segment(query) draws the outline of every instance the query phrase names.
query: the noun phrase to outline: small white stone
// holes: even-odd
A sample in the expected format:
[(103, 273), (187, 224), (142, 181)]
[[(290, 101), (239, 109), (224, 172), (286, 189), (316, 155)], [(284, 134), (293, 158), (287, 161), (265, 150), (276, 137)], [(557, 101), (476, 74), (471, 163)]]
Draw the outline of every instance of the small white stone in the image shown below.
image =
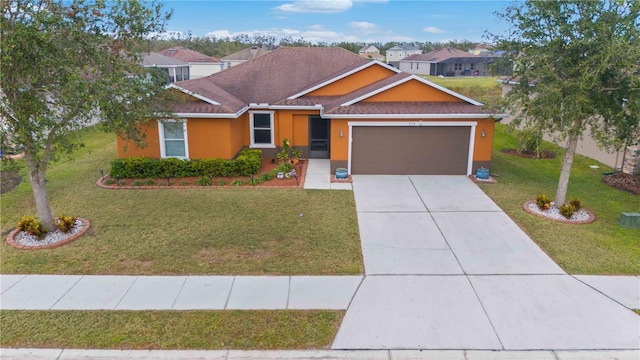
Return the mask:
[(74, 235), (83, 229), (84, 226), (81, 220), (76, 220), (75, 224), (69, 233), (64, 233), (59, 230), (52, 232), (48, 232), (43, 238), (39, 238), (28, 234), (28, 233), (20, 231), (14, 237), (15, 242), (21, 245), (33, 247), (39, 247), (56, 243), (64, 240)]

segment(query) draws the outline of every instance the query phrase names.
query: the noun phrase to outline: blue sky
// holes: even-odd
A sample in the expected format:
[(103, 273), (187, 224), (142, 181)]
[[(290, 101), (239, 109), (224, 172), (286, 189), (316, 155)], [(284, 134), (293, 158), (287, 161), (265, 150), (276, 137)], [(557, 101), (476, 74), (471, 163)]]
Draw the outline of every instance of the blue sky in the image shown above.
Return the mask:
[(166, 30), (185, 33), (190, 30), (194, 36), (214, 35), (219, 38), (243, 33), (247, 34), (260, 33), (281, 37), (288, 36), (314, 42), (396, 42), (461, 40), (484, 41), (483, 34), (487, 31), (500, 34), (508, 26), (493, 13), (502, 10), (510, 3), (506, 1), (455, 0), (445, 1), (419, 0), (295, 0), (286, 1), (264, 0), (260, 1), (184, 0), (163, 1), (165, 9), (173, 9), (174, 14)]

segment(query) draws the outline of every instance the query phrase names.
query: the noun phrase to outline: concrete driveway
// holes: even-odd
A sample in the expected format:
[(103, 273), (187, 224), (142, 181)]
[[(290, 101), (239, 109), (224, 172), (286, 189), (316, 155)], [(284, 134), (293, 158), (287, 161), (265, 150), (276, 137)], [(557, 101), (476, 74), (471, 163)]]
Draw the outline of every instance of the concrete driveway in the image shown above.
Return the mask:
[(640, 316), (562, 271), (503, 211), (470, 180), (463, 176), (362, 176), (354, 175), (353, 184), (366, 276), (350, 305), (333, 344), (334, 349), (474, 349), (499, 350), (582, 349), (640, 349)]

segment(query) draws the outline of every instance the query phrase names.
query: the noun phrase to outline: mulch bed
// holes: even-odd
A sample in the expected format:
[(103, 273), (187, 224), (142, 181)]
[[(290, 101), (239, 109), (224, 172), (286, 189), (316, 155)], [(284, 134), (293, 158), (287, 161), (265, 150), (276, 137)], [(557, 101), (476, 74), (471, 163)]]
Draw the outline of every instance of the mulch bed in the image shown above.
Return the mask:
[(634, 175), (628, 174), (621, 172), (604, 176), (603, 181), (606, 184), (614, 188), (631, 193), (636, 195), (640, 194), (640, 175)]
[[(170, 178), (168, 183), (166, 178), (150, 179), (120, 179), (120, 184), (103, 184), (106, 179), (114, 179), (107, 175), (97, 181), (97, 185), (102, 188), (111, 189), (150, 189), (187, 188), (235, 188), (240, 187), (261, 188), (265, 187), (294, 188), (303, 186), (306, 173), (306, 163), (301, 161), (295, 168), (298, 175), (298, 180), (291, 178), (279, 179), (275, 178), (269, 181), (261, 182), (257, 185), (253, 186), (249, 184), (249, 177), (212, 177), (212, 185), (206, 186), (197, 185), (199, 177)], [(268, 173), (277, 167), (279, 163), (272, 163), (270, 159), (265, 159), (260, 173), (254, 177), (259, 178), (261, 173)], [(242, 181), (242, 185), (231, 185), (236, 180)], [(153, 181), (153, 185), (148, 185), (144, 184), (148, 181)], [(135, 183), (142, 185), (133, 185)]]
[(500, 152), (507, 154), (521, 157), (525, 158), (544, 159), (551, 159), (556, 157), (556, 154), (554, 152), (546, 150), (542, 151), (539, 152), (539, 156), (536, 155), (536, 153), (530, 152), (523, 152), (516, 149), (504, 149)]
[(0, 194), (5, 193), (13, 189), (21, 183), (22, 177), (18, 173), (18, 171), (2, 171), (0, 174)]

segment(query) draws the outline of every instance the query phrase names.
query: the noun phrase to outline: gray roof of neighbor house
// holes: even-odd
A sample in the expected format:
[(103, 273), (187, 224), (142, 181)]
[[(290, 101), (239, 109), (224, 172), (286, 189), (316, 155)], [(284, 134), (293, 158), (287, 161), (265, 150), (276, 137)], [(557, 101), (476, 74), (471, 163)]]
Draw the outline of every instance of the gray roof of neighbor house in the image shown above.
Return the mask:
[(404, 44), (400, 44), (389, 49), (386, 51), (396, 51), (401, 50), (405, 51), (420, 50), (420, 49), (411, 45)]
[(150, 52), (143, 55), (142, 65), (147, 67), (152, 66), (189, 66), (186, 62), (154, 52)]
[(159, 53), (166, 56), (183, 61), (189, 63), (220, 63), (220, 60), (214, 57), (203, 54), (199, 52), (182, 47), (173, 47), (160, 51)]
[(254, 47), (247, 48), (231, 54), (221, 58), (221, 60), (226, 61), (226, 60), (247, 61), (252, 60), (256, 58), (269, 53), (270, 51), (256, 46), (252, 46)]
[(443, 63), (455, 62), (476, 63), (484, 62), (493, 60), (496, 56), (490, 55), (475, 55), (471, 53), (453, 48), (445, 48), (437, 50), (424, 54), (415, 54), (399, 61), (403, 62), (412, 61), (419, 61)]

